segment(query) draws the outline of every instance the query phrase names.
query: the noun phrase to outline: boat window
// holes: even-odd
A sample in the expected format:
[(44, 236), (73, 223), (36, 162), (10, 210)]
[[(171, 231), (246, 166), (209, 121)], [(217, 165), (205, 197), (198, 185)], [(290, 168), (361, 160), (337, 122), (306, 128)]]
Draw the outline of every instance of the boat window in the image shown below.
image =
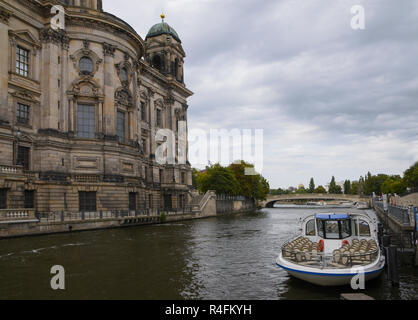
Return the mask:
[(319, 220), (318, 218), (317, 222), (318, 230), (318, 235), (323, 238), (324, 238), (324, 225), (323, 220)]
[(309, 236), (314, 236), (316, 235), (315, 228), (315, 220), (313, 219), (311, 220), (309, 220), (306, 224), (306, 235)]
[(359, 223), (359, 230), (360, 236), (371, 236), (370, 230), (370, 226), (369, 225), (366, 221), (362, 220), (360, 220)]
[(357, 219), (353, 219), (352, 222), (352, 228), (351, 230), (353, 231), (353, 235), (356, 236), (358, 236), (358, 231), (357, 224), (358, 226), (358, 221)]
[(325, 226), (326, 238), (329, 239), (339, 239), (340, 237), (338, 223), (338, 221), (327, 221), (325, 222)]
[(351, 219), (331, 220), (317, 219), (318, 234), (319, 236), (326, 239), (343, 239), (347, 238), (351, 236)]
[(351, 234), (350, 224), (350, 220), (341, 220), (340, 222), (341, 230), (341, 234), (342, 238), (346, 238), (350, 236)]

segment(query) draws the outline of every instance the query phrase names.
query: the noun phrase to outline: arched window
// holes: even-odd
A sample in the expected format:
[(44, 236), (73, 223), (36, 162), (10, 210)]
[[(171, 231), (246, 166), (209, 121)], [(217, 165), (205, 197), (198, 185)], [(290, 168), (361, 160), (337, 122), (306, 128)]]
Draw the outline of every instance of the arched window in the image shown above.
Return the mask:
[(121, 71), (121, 79), (122, 81), (126, 81), (130, 80), (128, 78), (128, 72), (126, 68), (122, 68)]
[(177, 81), (179, 76), (178, 74), (179, 62), (178, 58), (175, 59), (174, 68), (174, 76), (176, 79)]
[(80, 60), (79, 64), (80, 72), (83, 74), (89, 74), (93, 73), (94, 69), (94, 67), (92, 59), (88, 57), (82, 57)]
[(152, 60), (152, 66), (157, 69), (161, 72), (162, 70), (162, 61), (160, 56), (159, 55), (155, 55)]

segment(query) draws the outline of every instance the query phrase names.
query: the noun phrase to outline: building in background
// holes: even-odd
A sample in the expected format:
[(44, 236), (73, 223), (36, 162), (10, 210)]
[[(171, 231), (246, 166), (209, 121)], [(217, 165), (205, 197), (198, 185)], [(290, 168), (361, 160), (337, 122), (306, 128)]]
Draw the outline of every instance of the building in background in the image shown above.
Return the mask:
[[(178, 163), (176, 148), (176, 161), (172, 164), (159, 165), (155, 157), (157, 146), (163, 142), (155, 139), (157, 130), (164, 128), (175, 132), (177, 147), (179, 140), (179, 121), (187, 121), (187, 99), (193, 93), (185, 87), (183, 69), (185, 55), (179, 35), (164, 21), (153, 26), (144, 40), (124, 21), (102, 10), (102, 1), (98, 0), (0, 0), (0, 209), (17, 208), (35, 208), (38, 212), (163, 209), (182, 208), (187, 203), (192, 182), (190, 163)], [(51, 9), (58, 4), (65, 8), (65, 15)]]

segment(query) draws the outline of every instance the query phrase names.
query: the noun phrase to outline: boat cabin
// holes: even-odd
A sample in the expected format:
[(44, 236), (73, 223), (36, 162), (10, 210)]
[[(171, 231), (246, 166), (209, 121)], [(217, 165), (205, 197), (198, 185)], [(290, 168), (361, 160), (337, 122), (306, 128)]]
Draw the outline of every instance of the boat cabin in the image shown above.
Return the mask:
[(317, 264), (318, 262), (325, 263), (330, 266), (338, 267), (359, 264), (366, 264), (375, 260), (378, 256), (377, 234), (376, 221), (373, 221), (367, 214), (335, 214), (323, 213), (309, 216), (302, 221), (302, 234), (295, 239), (285, 244), (282, 249), (284, 258), (300, 264)]

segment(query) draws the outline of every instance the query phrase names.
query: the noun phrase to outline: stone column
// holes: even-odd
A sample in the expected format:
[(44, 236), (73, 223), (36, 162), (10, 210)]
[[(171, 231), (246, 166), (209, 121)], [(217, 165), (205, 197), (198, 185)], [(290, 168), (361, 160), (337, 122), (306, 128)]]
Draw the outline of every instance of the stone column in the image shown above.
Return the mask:
[(58, 130), (59, 113), (58, 110), (58, 103), (61, 99), (60, 88), (58, 88), (59, 71), (58, 58), (61, 54), (61, 45), (68, 45), (69, 41), (64, 30), (55, 30), (49, 28), (41, 30), (42, 52), (42, 65), (41, 86), (42, 90), (41, 109), (41, 128)]
[(66, 42), (62, 47), (60, 60), (61, 64), (61, 79), (60, 96), (60, 100), (61, 110), (60, 112), (61, 130), (67, 133), (70, 129), (69, 124), (69, 106), (66, 91), (69, 86), (69, 56), (68, 52), (69, 46)]
[(103, 120), (103, 133), (108, 136), (116, 136), (116, 130), (114, 98), (114, 92), (115, 90), (113, 82), (114, 66), (114, 59), (115, 47), (107, 43), (103, 43), (104, 61), (104, 97)]
[(9, 39), (8, 32), (9, 30), (8, 23), (12, 13), (2, 8), (0, 8), (0, 123), (9, 123), (10, 119), (8, 113), (8, 76), (9, 66), (11, 62), (8, 61), (9, 57), (9, 51), (8, 53), (9, 43)]
[(74, 102), (72, 98), (68, 100), (68, 116), (67, 114), (68, 122), (68, 131), (75, 134), (74, 121)]

